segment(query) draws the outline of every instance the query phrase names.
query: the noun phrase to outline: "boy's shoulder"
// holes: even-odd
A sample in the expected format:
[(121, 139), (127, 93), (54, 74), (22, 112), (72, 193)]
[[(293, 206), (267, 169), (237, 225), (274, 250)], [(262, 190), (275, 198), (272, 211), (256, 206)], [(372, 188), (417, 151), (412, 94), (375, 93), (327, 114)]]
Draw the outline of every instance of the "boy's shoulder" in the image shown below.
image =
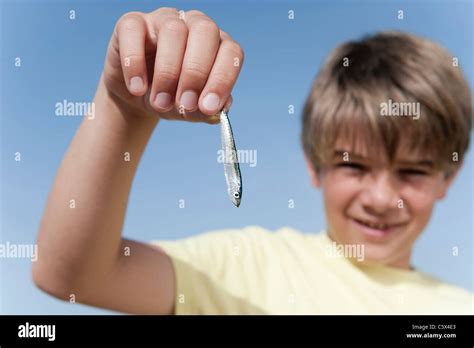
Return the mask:
[(240, 228), (232, 228), (207, 231), (185, 239), (195, 239), (193, 238), (206, 239), (222, 240), (231, 239), (233, 240), (238, 239), (247, 239), (257, 241), (289, 241), (302, 242), (308, 238), (318, 238), (323, 237), (319, 234), (309, 233), (302, 232), (291, 227), (286, 226), (273, 229), (269, 229), (256, 225), (250, 225)]
[(472, 310), (474, 311), (474, 292), (468, 290), (464, 288), (442, 280), (432, 275), (419, 271), (422, 278), (429, 284), (436, 289), (436, 292), (439, 297), (447, 301), (459, 302), (468, 303), (470, 302), (472, 306)]
[[(288, 249), (293, 249), (302, 247), (312, 249), (311, 254), (316, 257), (315, 248), (320, 250), (324, 254), (328, 254), (328, 249), (333, 247), (332, 242), (328, 237), (324, 230), (317, 233), (311, 232), (304, 232), (289, 226), (285, 226), (274, 229), (269, 229), (256, 225), (251, 225), (241, 228), (210, 231), (203, 234), (212, 239), (224, 239), (239, 240), (251, 244), (255, 243), (265, 247), (271, 248), (277, 246), (284, 246)], [(418, 279), (424, 283), (436, 288), (438, 295), (449, 300), (450, 298), (458, 300), (462, 298), (465, 300), (472, 300), (474, 306), (474, 293), (463, 288), (452, 284), (427, 273), (418, 270)], [(301, 253), (303, 249), (297, 250)], [(280, 248), (279, 252), (283, 251)]]
[(323, 234), (308, 233), (304, 233), (290, 227), (282, 227), (272, 230), (256, 225), (249, 225), (244, 227), (228, 228), (216, 230), (211, 230), (177, 240), (154, 240), (150, 243), (163, 247), (170, 255), (184, 254), (189, 252), (209, 255), (212, 254), (220, 254), (224, 258), (230, 249), (246, 250), (253, 255), (258, 255), (267, 258), (279, 257), (280, 258), (300, 253), (311, 250), (312, 255), (314, 250), (314, 245), (322, 245), (319, 241), (324, 238)]

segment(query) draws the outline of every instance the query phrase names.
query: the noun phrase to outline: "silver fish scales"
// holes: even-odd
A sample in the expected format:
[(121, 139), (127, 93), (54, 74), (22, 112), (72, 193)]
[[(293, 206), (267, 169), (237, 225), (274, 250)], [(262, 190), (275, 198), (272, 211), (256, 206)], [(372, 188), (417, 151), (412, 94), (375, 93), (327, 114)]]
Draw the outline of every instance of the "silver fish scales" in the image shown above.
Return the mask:
[(227, 109), (223, 109), (220, 113), (221, 134), (222, 148), (224, 156), (224, 171), (227, 187), (228, 194), (231, 200), (236, 207), (240, 206), (242, 194), (242, 181), (237, 152)]

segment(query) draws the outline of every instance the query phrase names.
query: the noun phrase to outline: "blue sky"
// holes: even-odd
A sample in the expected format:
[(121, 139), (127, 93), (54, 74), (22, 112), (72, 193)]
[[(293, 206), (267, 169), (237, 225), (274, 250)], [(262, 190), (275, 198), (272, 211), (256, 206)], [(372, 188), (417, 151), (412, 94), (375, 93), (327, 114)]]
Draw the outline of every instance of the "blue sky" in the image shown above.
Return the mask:
[[(109, 38), (117, 19), (128, 10), (148, 12), (162, 6), (172, 6), (183, 10), (198, 9), (206, 13), (243, 46), (247, 58), (233, 94), (235, 100), (230, 114), (238, 149), (258, 149), (257, 166), (241, 165), (244, 188), (242, 205), (238, 210), (228, 201), (222, 166), (215, 158), (220, 145), (219, 127), (179, 122), (162, 122), (155, 131), (142, 160), (133, 185), (124, 231), (127, 237), (140, 240), (175, 239), (215, 229), (258, 225), (271, 229), (287, 225), (306, 232), (318, 232), (325, 227), (321, 194), (312, 188), (307, 175), (299, 140), (301, 109), (312, 82), (325, 56), (341, 42), (380, 30), (399, 29), (428, 37), (440, 43), (457, 56), (471, 86), (473, 81), (472, 2), (467, 1), (130, 1), (1, 1), (0, 40), (1, 49), (0, 86), (1, 140), (0, 243), (34, 243), (39, 222), (50, 186), (63, 155), (81, 120), (77, 117), (62, 118), (55, 116), (55, 104), (64, 100), (86, 102), (92, 100), (101, 71)], [(470, 150), (463, 169), (445, 200), (437, 206), (431, 222), (418, 243), (414, 258), (415, 266), (442, 279), (473, 290), (473, 158)], [(30, 277), (31, 263), (27, 260), (1, 258), (0, 263), (0, 313), (90, 314), (107, 312), (86, 306), (63, 303), (44, 294), (35, 288)], [(396, 19), (399, 9), (404, 10), (404, 20)], [(69, 20), (69, 10), (75, 10), (76, 20)], [(294, 10), (295, 20), (288, 20), (288, 10)], [(186, 209), (179, 209), (179, 199), (185, 199)], [(459, 256), (452, 256), (452, 247), (459, 247)], [(21, 67), (15, 67), (15, 57), (21, 57)], [(15, 152), (21, 152), (21, 162), (15, 162)], [(295, 208), (288, 209), (289, 199), (295, 200)], [(290, 104), (295, 106), (294, 114), (287, 113)]]

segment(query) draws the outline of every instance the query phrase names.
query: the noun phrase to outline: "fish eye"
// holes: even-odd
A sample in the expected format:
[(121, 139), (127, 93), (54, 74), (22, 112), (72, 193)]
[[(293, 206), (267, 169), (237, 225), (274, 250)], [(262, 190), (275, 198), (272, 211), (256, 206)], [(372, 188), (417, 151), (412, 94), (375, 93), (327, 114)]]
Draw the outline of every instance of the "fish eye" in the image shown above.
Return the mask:
[(239, 198), (239, 193), (238, 192), (234, 192), (233, 196), (235, 197), (233, 198)]

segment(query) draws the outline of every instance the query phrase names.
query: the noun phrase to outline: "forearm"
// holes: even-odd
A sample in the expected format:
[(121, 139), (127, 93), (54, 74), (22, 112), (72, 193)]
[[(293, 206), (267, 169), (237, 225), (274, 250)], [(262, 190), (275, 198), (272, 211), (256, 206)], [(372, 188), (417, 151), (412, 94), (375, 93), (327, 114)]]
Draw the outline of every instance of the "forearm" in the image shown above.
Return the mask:
[(58, 281), (75, 282), (79, 283), (85, 279), (90, 281), (105, 274), (115, 263), (120, 254), (121, 233), (131, 184), (140, 159), (158, 118), (131, 114), (118, 107), (108, 96), (101, 82), (95, 98), (95, 119), (85, 118), (77, 132), (62, 162), (50, 194), (41, 224), (38, 240), (39, 256), (37, 267), (39, 272), (46, 269)]

